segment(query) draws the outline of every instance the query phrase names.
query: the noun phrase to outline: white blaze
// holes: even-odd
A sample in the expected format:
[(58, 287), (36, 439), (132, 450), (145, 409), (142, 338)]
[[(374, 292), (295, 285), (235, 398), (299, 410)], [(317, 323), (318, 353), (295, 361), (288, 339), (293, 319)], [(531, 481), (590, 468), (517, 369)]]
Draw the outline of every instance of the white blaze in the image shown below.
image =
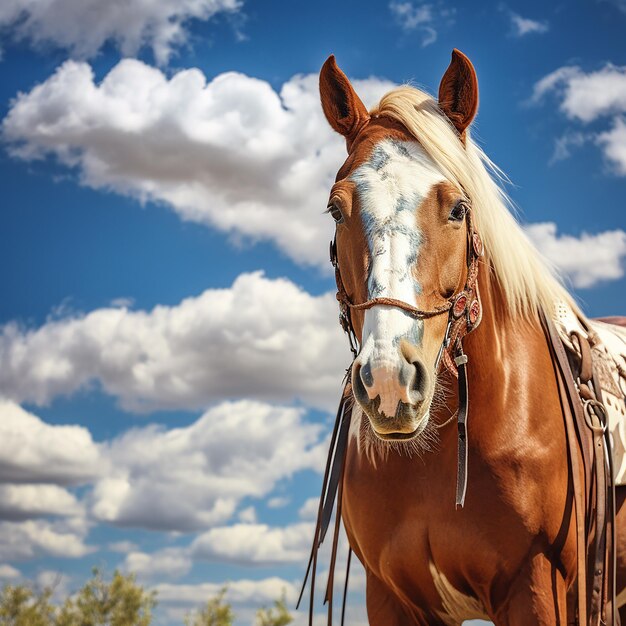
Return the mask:
[[(417, 142), (402, 142), (386, 139), (375, 147), (369, 160), (358, 168), (351, 177), (357, 188), (365, 234), (368, 242), (370, 257), (368, 284), (368, 298), (390, 297), (415, 305), (417, 295), (421, 288), (413, 273), (422, 238), (416, 221), (419, 208), (433, 186), (446, 179)], [(368, 361), (372, 371), (379, 376), (398, 377), (398, 342), (405, 337), (413, 344), (421, 343), (423, 323), (400, 309), (388, 306), (378, 305), (366, 311), (360, 360), (363, 365)], [(379, 410), (387, 415), (394, 415), (395, 406), (381, 404)], [(393, 402), (390, 398), (381, 397), (381, 402)]]

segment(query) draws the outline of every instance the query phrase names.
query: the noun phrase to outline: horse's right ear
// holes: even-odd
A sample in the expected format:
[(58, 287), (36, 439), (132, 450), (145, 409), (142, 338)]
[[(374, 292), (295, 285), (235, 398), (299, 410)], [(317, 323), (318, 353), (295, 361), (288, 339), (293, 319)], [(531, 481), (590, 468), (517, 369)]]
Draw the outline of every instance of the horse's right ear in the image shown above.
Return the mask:
[(322, 107), (327, 120), (334, 130), (343, 135), (349, 144), (354, 138), (362, 126), (369, 118), (368, 111), (354, 90), (346, 75), (337, 66), (334, 55), (331, 55), (324, 64), (320, 72), (320, 92)]

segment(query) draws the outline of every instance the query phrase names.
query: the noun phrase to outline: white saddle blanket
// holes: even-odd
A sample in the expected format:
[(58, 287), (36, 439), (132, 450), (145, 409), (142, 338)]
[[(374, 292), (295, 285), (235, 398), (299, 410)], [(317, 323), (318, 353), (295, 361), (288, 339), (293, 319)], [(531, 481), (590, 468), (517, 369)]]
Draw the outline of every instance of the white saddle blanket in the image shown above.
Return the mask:
[[(592, 348), (592, 361), (603, 395), (612, 442), (615, 479), (616, 485), (626, 485), (626, 328), (591, 319), (590, 326), (600, 339)], [(574, 329), (582, 335), (587, 336), (574, 313), (565, 305), (559, 305), (555, 312), (554, 321), (563, 341), (571, 346), (569, 335)]]

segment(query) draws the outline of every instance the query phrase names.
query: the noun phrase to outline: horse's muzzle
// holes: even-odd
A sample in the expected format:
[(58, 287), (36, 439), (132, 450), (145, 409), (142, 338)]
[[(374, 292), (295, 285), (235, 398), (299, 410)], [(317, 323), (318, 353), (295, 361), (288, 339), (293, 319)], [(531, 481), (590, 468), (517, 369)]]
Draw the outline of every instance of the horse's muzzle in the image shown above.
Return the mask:
[(392, 364), (379, 364), (373, 367), (369, 361), (362, 365), (357, 358), (353, 366), (352, 376), (353, 392), (356, 400), (368, 417), (375, 432), (383, 440), (401, 440), (410, 439), (418, 435), (426, 425), (426, 416), (430, 402), (426, 400), (425, 393), (428, 386), (428, 379), (423, 366), (418, 362), (411, 363), (404, 359)]

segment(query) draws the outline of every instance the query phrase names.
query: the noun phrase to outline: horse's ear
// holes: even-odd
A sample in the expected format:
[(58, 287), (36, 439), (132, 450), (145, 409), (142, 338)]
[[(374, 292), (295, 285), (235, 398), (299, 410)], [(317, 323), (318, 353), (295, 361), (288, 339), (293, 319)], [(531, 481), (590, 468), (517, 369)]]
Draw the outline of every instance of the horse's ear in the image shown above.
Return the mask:
[(454, 49), (449, 67), (442, 78), (439, 88), (439, 105), (442, 110), (451, 121), (458, 131), (463, 141), (465, 137), (465, 131), (475, 117), (478, 107), (478, 84), (476, 72), (470, 60), (459, 50)]
[(322, 108), (329, 123), (333, 129), (344, 136), (349, 144), (354, 138), (362, 126), (369, 118), (368, 111), (354, 90), (351, 84), (346, 76), (337, 65), (334, 55), (331, 55), (324, 64), (320, 72), (320, 92)]

